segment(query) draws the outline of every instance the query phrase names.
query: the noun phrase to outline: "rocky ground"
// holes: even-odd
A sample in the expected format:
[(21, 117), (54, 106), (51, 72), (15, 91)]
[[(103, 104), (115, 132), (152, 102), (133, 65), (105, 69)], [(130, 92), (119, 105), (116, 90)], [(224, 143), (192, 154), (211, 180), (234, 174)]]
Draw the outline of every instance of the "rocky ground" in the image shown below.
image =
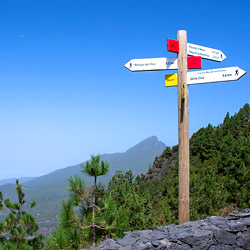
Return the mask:
[(93, 250), (152, 250), (154, 249), (163, 250), (167, 249), (172, 250), (234, 250), (250, 250), (250, 209), (245, 209), (241, 211), (235, 211), (226, 217), (221, 217), (217, 216), (209, 217), (204, 220), (200, 220), (192, 222), (188, 221), (181, 225), (176, 225), (172, 224), (167, 226), (158, 227), (154, 230), (148, 230), (127, 232), (125, 237), (121, 239), (108, 239), (102, 242), (100, 246), (92, 249)]

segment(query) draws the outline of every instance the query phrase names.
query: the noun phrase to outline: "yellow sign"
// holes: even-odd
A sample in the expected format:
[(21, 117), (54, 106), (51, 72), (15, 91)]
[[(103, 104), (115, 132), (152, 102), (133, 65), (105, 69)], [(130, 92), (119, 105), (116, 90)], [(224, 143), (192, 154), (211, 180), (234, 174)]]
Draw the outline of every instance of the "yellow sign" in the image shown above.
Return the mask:
[(170, 75), (165, 75), (165, 87), (170, 87), (179, 85), (178, 84), (178, 78), (177, 74), (168, 74)]

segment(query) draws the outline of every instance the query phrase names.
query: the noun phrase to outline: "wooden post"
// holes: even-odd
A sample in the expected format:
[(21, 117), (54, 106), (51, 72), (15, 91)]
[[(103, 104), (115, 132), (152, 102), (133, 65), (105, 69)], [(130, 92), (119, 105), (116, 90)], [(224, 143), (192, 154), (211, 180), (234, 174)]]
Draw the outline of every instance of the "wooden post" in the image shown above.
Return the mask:
[(189, 120), (188, 97), (187, 72), (187, 33), (184, 29), (177, 32), (177, 39), (179, 42), (178, 67), (178, 129), (179, 151), (179, 225), (189, 220)]

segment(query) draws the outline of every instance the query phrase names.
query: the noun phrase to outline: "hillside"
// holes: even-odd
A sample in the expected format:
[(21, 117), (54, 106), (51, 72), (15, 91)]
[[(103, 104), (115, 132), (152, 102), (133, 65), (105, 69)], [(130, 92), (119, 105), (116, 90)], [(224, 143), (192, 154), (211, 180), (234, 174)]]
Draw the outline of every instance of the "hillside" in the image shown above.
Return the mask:
[[(218, 126), (213, 127), (210, 123), (206, 128), (202, 128), (192, 135), (190, 142), (190, 220), (204, 218), (209, 215), (223, 214), (228, 210), (250, 207), (250, 107), (247, 103), (237, 114), (231, 116), (227, 113), (222, 123)], [(142, 191), (148, 190), (152, 197), (156, 214), (168, 223), (176, 222), (178, 210), (178, 145), (171, 148), (167, 147), (161, 156), (157, 157), (152, 167), (141, 179), (140, 183)]]
[[(79, 163), (79, 165), (72, 166), (57, 170), (53, 172), (26, 182), (23, 185), (26, 195), (27, 201), (36, 200), (38, 205), (32, 210), (37, 220), (41, 223), (45, 223), (55, 222), (60, 208), (60, 201), (67, 196), (67, 191), (68, 183), (67, 179), (71, 176), (79, 174), (81, 168)], [(152, 136), (129, 149), (125, 153), (105, 154), (101, 155), (101, 159), (110, 162), (110, 171), (107, 176), (100, 178), (101, 183), (107, 183), (114, 174), (116, 170), (126, 171), (131, 170), (135, 175), (145, 173), (153, 162), (156, 156), (159, 156), (164, 150), (166, 145), (158, 140), (156, 136)], [(0, 186), (0, 189), (5, 197), (10, 197), (11, 199), (15, 199), (14, 184), (7, 184)], [(85, 181), (87, 185), (92, 185), (92, 179), (82, 174), (80, 174)]]
[[(218, 215), (222, 216), (234, 210), (248, 208), (250, 207), (250, 107), (247, 103), (238, 113), (232, 116), (227, 114), (223, 122), (218, 126), (213, 126), (209, 123), (207, 127), (200, 129), (191, 136), (190, 143), (190, 220), (204, 219), (208, 216)], [(166, 225), (173, 223), (177, 223), (178, 217), (178, 145), (171, 147), (167, 147), (161, 155), (155, 159), (154, 163), (147, 173), (136, 177), (133, 181), (129, 172), (116, 174), (109, 183), (109, 187), (106, 193), (107, 197), (111, 196), (117, 204), (117, 210), (124, 209), (129, 218), (129, 223), (121, 230), (126, 231), (157, 228), (157, 226)]]

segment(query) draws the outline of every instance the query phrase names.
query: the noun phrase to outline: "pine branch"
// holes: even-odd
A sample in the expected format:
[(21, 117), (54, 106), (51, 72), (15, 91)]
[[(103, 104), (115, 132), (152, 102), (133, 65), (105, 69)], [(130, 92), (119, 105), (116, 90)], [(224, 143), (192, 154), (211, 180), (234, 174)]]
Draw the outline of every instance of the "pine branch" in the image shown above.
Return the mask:
[(92, 227), (92, 223), (91, 225), (83, 227), (82, 225), (79, 229), (83, 229), (81, 230), (87, 229)]
[(96, 227), (103, 230), (107, 230), (114, 229), (114, 227), (110, 227), (106, 228), (99, 226), (95, 224), (92, 224), (93, 227)]
[(102, 211), (106, 209), (107, 208), (101, 208), (96, 205), (93, 204), (88, 206), (84, 205), (85, 208), (91, 208), (95, 207), (96, 208), (100, 211)]

